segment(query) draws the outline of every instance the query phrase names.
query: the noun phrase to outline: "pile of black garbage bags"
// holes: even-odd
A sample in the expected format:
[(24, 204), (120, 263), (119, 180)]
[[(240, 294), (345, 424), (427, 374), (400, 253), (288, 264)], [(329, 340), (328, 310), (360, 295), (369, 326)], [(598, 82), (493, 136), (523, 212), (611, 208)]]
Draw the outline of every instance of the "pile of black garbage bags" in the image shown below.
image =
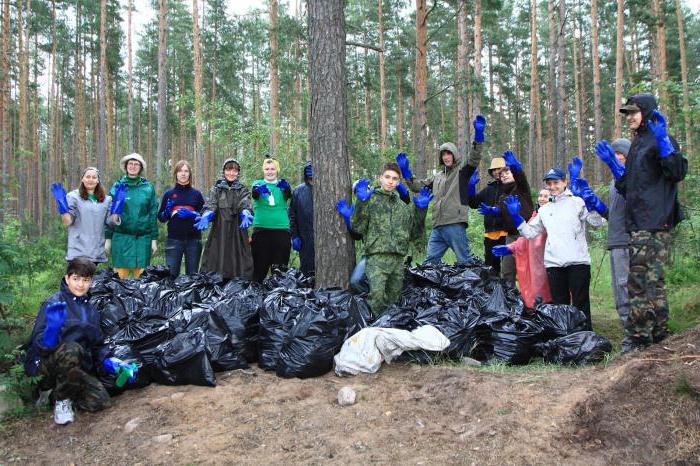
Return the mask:
[[(490, 269), (476, 262), (463, 265), (422, 265), (408, 269), (401, 299), (373, 323), (365, 297), (339, 288), (313, 289), (313, 280), (294, 269), (278, 269), (261, 284), (240, 280), (225, 281), (217, 274), (200, 274), (170, 279), (166, 267), (149, 267), (139, 279), (120, 280), (110, 268), (98, 274), (90, 291), (91, 302), (101, 316), (101, 328), (116, 357), (139, 366), (136, 381), (124, 387), (142, 387), (152, 382), (171, 385), (189, 384), (211, 386), (216, 384), (215, 372), (247, 368), (253, 363), (282, 377), (315, 377), (331, 371), (334, 357), (346, 339), (366, 326), (387, 327), (412, 330), (422, 325), (433, 325), (451, 340), (450, 346), (440, 354), (413, 352), (407, 356), (414, 361), (427, 362), (440, 358), (460, 359), (467, 356), (484, 361), (526, 365), (533, 357), (543, 357), (547, 362), (585, 364), (601, 360), (612, 347), (606, 339), (592, 332), (580, 331), (586, 322), (583, 313), (570, 306), (540, 305), (534, 313), (524, 310), (518, 290), (490, 276)], [(121, 391), (108, 374), (97, 374), (112, 394)]]

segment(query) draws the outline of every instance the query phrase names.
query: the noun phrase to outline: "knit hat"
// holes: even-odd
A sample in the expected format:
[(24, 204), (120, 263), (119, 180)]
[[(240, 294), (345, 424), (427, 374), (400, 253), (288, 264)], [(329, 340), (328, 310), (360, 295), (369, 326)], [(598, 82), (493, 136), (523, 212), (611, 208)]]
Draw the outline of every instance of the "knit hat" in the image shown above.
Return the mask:
[(631, 140), (624, 138), (620, 138), (615, 140), (611, 143), (611, 147), (612, 147), (614, 151), (622, 154), (626, 157), (629, 152), (631, 144)]
[(263, 162), (263, 171), (264, 169), (264, 165), (269, 163), (274, 165), (276, 169), (278, 176), (280, 175), (280, 170), (281, 170), (279, 161), (275, 159), (267, 157)]
[(553, 167), (546, 173), (543, 179), (543, 181), (560, 179), (561, 180), (566, 180), (566, 176), (564, 172), (560, 168), (556, 167)]
[(125, 156), (121, 159), (120, 164), (122, 169), (126, 174), (126, 166), (129, 160), (134, 160), (138, 161), (141, 165), (141, 169), (138, 175), (141, 175), (146, 168), (146, 164), (145, 161), (141, 155), (137, 153), (133, 153)]

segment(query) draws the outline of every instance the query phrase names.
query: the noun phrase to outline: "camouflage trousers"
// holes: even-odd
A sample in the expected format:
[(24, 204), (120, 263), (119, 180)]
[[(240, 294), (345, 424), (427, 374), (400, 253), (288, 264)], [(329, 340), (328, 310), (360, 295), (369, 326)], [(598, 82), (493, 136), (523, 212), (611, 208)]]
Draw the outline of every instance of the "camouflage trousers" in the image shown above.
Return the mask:
[(374, 254), (367, 256), (367, 262), (366, 273), (368, 280), (370, 289), (368, 298), (368, 302), (375, 317), (383, 313), (388, 305), (398, 301), (402, 287), (403, 282), (404, 256), (396, 254)]
[(624, 328), (625, 340), (634, 347), (642, 347), (663, 340), (667, 333), (667, 323), (669, 315), (669, 308), (664, 283), (664, 267), (668, 254), (670, 236), (668, 232), (635, 231), (631, 233), (629, 246), (630, 260), (628, 283), (629, 307), (629, 315)]
[(112, 405), (110, 396), (102, 384), (93, 376), (84, 371), (81, 366), (81, 362), (84, 358), (89, 357), (79, 343), (69, 342), (60, 344), (48, 357), (43, 358), (39, 367), (39, 373), (44, 377), (41, 384), (43, 389), (53, 389), (53, 395), (55, 400), (71, 399), (79, 409), (91, 412), (99, 411)]

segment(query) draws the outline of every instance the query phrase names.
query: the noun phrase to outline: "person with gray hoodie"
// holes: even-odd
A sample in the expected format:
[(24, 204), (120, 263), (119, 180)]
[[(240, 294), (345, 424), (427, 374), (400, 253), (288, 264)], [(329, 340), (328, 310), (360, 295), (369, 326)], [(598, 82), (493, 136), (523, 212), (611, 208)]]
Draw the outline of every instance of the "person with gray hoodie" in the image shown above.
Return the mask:
[(457, 263), (468, 263), (472, 258), (467, 235), (469, 192), (469, 180), (478, 167), (482, 156), (482, 149), (486, 119), (478, 114), (473, 123), (475, 131), (473, 146), (468, 158), (461, 157), (454, 143), (448, 142), (441, 145), (439, 151), (439, 162), (442, 168), (437, 173), (423, 180), (416, 180), (410, 168), (408, 159), (404, 153), (397, 154), (396, 160), (408, 188), (414, 192), (419, 192), (424, 187), (429, 187), (436, 198), (432, 208), (432, 229), (428, 241), (425, 263), (439, 263), (448, 249), (452, 249), (456, 256)]
[[(54, 183), (51, 187), (63, 223), (68, 229), (67, 252), (65, 258), (69, 262), (78, 257), (84, 257), (96, 264), (108, 262), (105, 250), (105, 227), (119, 225), (121, 221), (117, 206), (106, 192), (100, 182), (100, 173), (96, 167), (88, 167), (83, 171), (79, 188), (66, 194), (63, 186), (59, 183)], [(124, 193), (119, 192), (119, 200), (123, 204)]]

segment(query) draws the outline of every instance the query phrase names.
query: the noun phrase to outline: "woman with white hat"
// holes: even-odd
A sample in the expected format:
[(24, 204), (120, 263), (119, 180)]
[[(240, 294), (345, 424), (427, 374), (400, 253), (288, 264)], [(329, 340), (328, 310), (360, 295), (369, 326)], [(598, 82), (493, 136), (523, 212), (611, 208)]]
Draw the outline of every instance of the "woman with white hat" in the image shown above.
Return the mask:
[(125, 174), (110, 190), (110, 195), (114, 196), (116, 192), (126, 186), (126, 194), (120, 224), (109, 227), (106, 233), (107, 240), (105, 246), (108, 252), (111, 247), (112, 265), (121, 278), (126, 278), (131, 274), (137, 279), (146, 267), (150, 265), (151, 257), (157, 250), (158, 227), (157, 222), (158, 202), (153, 185), (142, 175), (146, 167), (143, 157), (135, 152), (122, 158), (120, 164)]

